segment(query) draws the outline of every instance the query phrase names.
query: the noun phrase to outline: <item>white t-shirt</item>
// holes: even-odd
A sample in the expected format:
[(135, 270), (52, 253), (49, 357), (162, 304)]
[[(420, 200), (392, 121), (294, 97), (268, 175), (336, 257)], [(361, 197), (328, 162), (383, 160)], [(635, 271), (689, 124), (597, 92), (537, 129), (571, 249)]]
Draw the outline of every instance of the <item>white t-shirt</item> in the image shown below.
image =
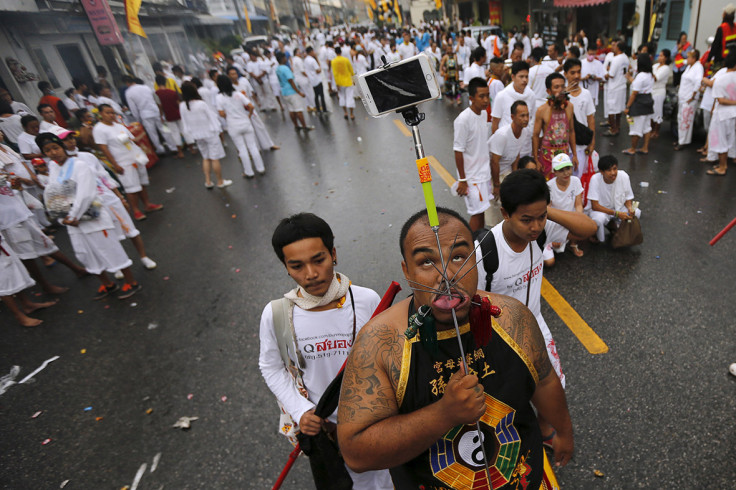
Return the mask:
[(7, 117), (0, 117), (0, 130), (2, 130), (8, 140), (12, 142), (17, 143), (17, 139), (24, 131), (20, 120), (23, 117), (17, 114), (13, 114)]
[(486, 80), (485, 71), (484, 67), (474, 62), (464, 70), (463, 77), (463, 83), (467, 86), (472, 79), (477, 77)]
[[(591, 75), (597, 78), (603, 78), (605, 74), (605, 71), (602, 64), (599, 60), (595, 59), (592, 61), (588, 61), (586, 56), (586, 58), (581, 59), (581, 77), (586, 77), (587, 75)], [(597, 93), (599, 85), (599, 81), (587, 80), (582, 84), (592, 93)]]
[(574, 113), (576, 120), (587, 127), (588, 124), (588, 116), (595, 114), (595, 106), (590, 92), (586, 88), (581, 88), (580, 93), (576, 96), (569, 95), (569, 99), (573, 105)]
[[(498, 36), (494, 35), (489, 35), (483, 42), (483, 46), (486, 50), (486, 54), (489, 59), (495, 56), (494, 51), (494, 44), (499, 54), (501, 52), (503, 47), (501, 41)], [(509, 45), (509, 52), (513, 49), (511, 45)]]
[(488, 140), (488, 151), (492, 154), (500, 156), (499, 167), (500, 175), (510, 172), (512, 164), (519, 156), (525, 141), (531, 137), (528, 128), (523, 128), (518, 139), (516, 138), (510, 124), (497, 130)]
[(529, 82), (528, 86), (534, 93), (537, 100), (538, 101), (547, 99), (546, 79), (548, 75), (555, 71), (548, 64), (539, 64), (530, 68), (529, 73)]
[(214, 111), (207, 103), (202, 100), (193, 100), (189, 102), (189, 109), (186, 102), (181, 102), (179, 107), (180, 109), (181, 119), (184, 131), (196, 140), (209, 138), (218, 136), (222, 129), (217, 115)]
[(670, 66), (665, 64), (663, 65), (655, 64), (653, 68), (653, 73), (656, 78), (652, 91), (652, 96), (659, 96), (666, 95), (666, 86), (669, 79), (672, 75), (672, 70)]
[(160, 111), (155, 99), (153, 90), (147, 86), (138, 84), (134, 84), (127, 88), (125, 92), (126, 101), (129, 108), (134, 117), (138, 120), (160, 117)]
[(488, 82), (489, 92), (489, 96), (491, 103), (497, 96), (505, 87), (502, 81), (494, 78), (490, 78)]
[(548, 181), (547, 184), (550, 190), (550, 205), (554, 208), (566, 211), (575, 212), (575, 201), (576, 197), (583, 193), (583, 189), (582, 184), (579, 178), (575, 176), (571, 176), (569, 185), (564, 191), (559, 188), (556, 181), (557, 177), (555, 177)]
[(701, 84), (704, 72), (703, 66), (698, 62), (696, 62), (692, 65), (687, 67), (683, 73), (680, 82), (680, 86), (678, 92), (678, 98), (688, 101), (699, 88)]
[(614, 56), (611, 62), (608, 72), (611, 77), (607, 83), (608, 89), (609, 91), (622, 90), (626, 88), (626, 80), (625, 75), (629, 67), (629, 58), (623, 53)]
[[(293, 322), (297, 345), (305, 361), (303, 380), (309, 395), (309, 401), (300, 395), (284, 365), (279, 351), (273, 324), (273, 312), (270, 303), (264, 308), (260, 323), (260, 346), (259, 367), (268, 387), (294, 420), (298, 423), (304, 413), (314, 408), (327, 387), (331, 383), (346, 359), (353, 344), (353, 309), (349, 293), (343, 307), (324, 311), (306, 311), (295, 305), (293, 311)], [(356, 334), (367, 323), (381, 299), (373, 290), (353, 285), (351, 287), (355, 301), (355, 316)], [(335, 412), (328, 419), (337, 423)]]
[[(700, 106), (702, 109), (710, 112), (714, 109), (713, 86), (707, 86), (703, 92)], [(713, 82), (723, 73), (727, 73), (727, 68), (723, 67), (710, 78)], [(655, 91), (656, 89), (656, 83), (655, 85)]]
[[(33, 214), (29, 209), (20, 196), (14, 192), (6, 180), (6, 183), (0, 186), (0, 230), (5, 230), (15, 226), (33, 216)], [(0, 255), (4, 253), (0, 251)]]
[(458, 45), (455, 50), (457, 57), (458, 63), (464, 70), (468, 65), (471, 52), (470, 48), (466, 45), (461, 45), (463, 46)]
[(403, 42), (397, 46), (397, 50), (402, 60), (406, 59), (415, 55), (418, 54), (416, 46), (413, 43), (405, 44)]
[(115, 113), (120, 115), (124, 115), (121, 106), (117, 102), (110, 98), (102, 96), (96, 97), (96, 105), (98, 106), (102, 104), (106, 104), (112, 107)]
[(622, 170), (618, 170), (617, 177), (615, 181), (611, 184), (605, 182), (601, 173), (597, 173), (592, 176), (589, 185), (587, 197), (589, 201), (597, 201), (599, 205), (618, 211), (625, 202), (634, 198), (633, 192), (628, 174)]
[[(118, 123), (113, 122), (112, 125), (107, 125), (100, 122), (93, 127), (93, 135), (95, 143), (99, 145), (106, 145), (106, 146), (119, 166), (131, 165), (136, 162), (136, 157), (142, 152), (133, 141), (134, 137), (126, 127)], [(128, 138), (123, 142), (120, 140), (125, 138)]]
[[(713, 86), (713, 98), (717, 100), (719, 98), (725, 98), (731, 100), (736, 100), (736, 72), (728, 71), (718, 76)], [(717, 103), (714, 112), (718, 120), (723, 121), (734, 118), (736, 117), (736, 105), (724, 105)]]
[(322, 76), (321, 72), (317, 73), (320, 68), (319, 63), (311, 56), (307, 56), (305, 59), (305, 66), (309, 81), (312, 87), (315, 87), (322, 83)]
[(479, 183), (491, 181), (490, 158), (487, 141), (487, 113), (483, 111), (476, 115), (469, 106), (459, 114), (454, 123), (454, 131), (453, 150), (463, 153), (465, 177), (468, 183)]
[(654, 86), (654, 80), (653, 75), (649, 73), (642, 72), (637, 74), (634, 80), (631, 85), (631, 92), (635, 91), (639, 94), (651, 94), (652, 90)]
[(220, 93), (216, 96), (217, 110), (225, 112), (228, 132), (238, 132), (252, 130), (252, 123), (250, 119), (249, 113), (245, 106), (251, 103), (246, 96), (239, 92), (233, 92), (232, 96), (228, 97), (227, 95)]
[(500, 119), (499, 128), (511, 124), (511, 107), (514, 102), (518, 100), (524, 100), (528, 107), (530, 118), (529, 126), (533, 127), (533, 123), (537, 105), (535, 93), (530, 89), (528, 85), (525, 89), (523, 94), (518, 93), (514, 88), (513, 83), (510, 84), (500, 92), (498, 94), (493, 102), (492, 111), (492, 117)]
[(40, 154), (41, 152), (35, 141), (36, 136), (30, 134), (25, 131), (18, 136), (17, 144), (19, 149), (20, 154)]

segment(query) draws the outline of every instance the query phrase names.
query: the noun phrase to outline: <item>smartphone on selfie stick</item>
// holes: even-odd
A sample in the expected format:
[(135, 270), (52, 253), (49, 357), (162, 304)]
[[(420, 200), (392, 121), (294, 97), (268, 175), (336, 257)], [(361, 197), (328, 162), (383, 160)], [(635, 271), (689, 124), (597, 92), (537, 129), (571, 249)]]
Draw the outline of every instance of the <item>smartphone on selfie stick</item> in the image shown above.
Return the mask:
[(374, 117), (393, 112), (398, 112), (426, 101), (441, 98), (440, 86), (433, 66), (426, 54), (422, 53), (395, 63), (364, 73), (353, 78), (354, 84), (369, 115)]

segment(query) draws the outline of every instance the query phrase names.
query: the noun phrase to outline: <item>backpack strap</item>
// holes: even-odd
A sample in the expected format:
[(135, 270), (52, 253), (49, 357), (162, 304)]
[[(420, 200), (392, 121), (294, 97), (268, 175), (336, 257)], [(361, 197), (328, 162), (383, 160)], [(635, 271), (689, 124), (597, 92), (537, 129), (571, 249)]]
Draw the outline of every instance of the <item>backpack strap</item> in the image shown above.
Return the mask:
[(277, 342), (282, 360), (287, 369), (292, 361), (289, 355), (289, 349), (293, 344), (294, 332), (289, 320), (289, 310), (291, 306), (290, 301), (286, 298), (282, 298), (271, 301), (272, 314), (273, 318), (273, 326)]
[(541, 250), (544, 251), (544, 248), (546, 243), (547, 237), (546, 230), (543, 229), (536, 241)]
[(490, 229), (484, 227), (473, 232), (473, 239), (479, 242), (482, 258), (483, 266), (486, 272), (486, 279), (485, 290), (489, 292), (494, 274), (497, 270), (499, 266), (499, 260), (496, 242), (494, 236), (487, 236), (492, 233)]

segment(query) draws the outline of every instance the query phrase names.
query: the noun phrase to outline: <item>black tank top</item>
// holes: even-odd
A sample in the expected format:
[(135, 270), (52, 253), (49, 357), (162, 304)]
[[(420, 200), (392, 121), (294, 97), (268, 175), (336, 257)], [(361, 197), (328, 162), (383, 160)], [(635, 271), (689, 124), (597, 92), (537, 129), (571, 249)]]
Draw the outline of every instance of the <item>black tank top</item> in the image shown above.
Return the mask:
[[(487, 347), (476, 349), (468, 323), (460, 328), (463, 345), (471, 374), (476, 374), (485, 388), (486, 398), (486, 411), (480, 422), (491, 474), (491, 486), (488, 485), (478, 433), (475, 425), (459, 426), (452, 429), (427, 450), (412, 460), (390, 470), (396, 490), (495, 489), (539, 489), (542, 482), (543, 460), (541, 434), (530, 400), (538, 380), (535, 368), (524, 352), (494, 320), (492, 338)], [(461, 359), (454, 329), (438, 332), (439, 353), (434, 357), (422, 347), (418, 336), (404, 342), (400, 379), (396, 393), (400, 413), (410, 413), (439, 400), (450, 377), (458, 368)]]

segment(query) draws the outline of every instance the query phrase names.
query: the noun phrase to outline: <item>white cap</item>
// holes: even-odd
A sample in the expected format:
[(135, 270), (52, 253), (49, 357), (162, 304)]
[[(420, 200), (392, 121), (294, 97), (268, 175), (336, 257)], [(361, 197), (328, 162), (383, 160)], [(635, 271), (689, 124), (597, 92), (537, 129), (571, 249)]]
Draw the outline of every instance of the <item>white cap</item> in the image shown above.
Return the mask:
[(571, 160), (569, 156), (565, 153), (560, 153), (553, 158), (552, 163), (553, 170), (557, 171), (569, 166), (572, 167), (573, 165)]

